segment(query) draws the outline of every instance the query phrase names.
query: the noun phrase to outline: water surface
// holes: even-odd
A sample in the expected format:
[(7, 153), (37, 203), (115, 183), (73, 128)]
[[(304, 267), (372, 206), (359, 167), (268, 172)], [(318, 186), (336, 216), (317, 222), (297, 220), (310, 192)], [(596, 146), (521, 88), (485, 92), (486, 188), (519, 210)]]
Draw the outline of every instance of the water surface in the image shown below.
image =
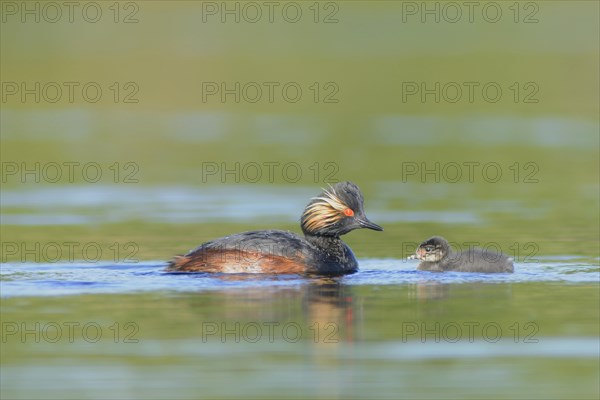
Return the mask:
[(597, 262), (567, 255), (537, 263), (516, 263), (514, 274), (438, 273), (416, 271), (416, 262), (396, 259), (362, 259), (360, 272), (337, 279), (279, 276), (188, 274), (166, 273), (162, 262), (130, 264), (3, 264), (1, 285), (3, 325), (2, 388), (3, 398), (86, 398), (127, 396), (193, 398), (200, 392), (205, 396), (293, 397), (316, 396), (324, 397), (373, 396), (394, 398), (401, 391), (405, 397), (455, 398), (457, 392), (463, 397), (494, 398), (498, 397), (593, 398), (598, 394), (598, 331), (599, 271)]

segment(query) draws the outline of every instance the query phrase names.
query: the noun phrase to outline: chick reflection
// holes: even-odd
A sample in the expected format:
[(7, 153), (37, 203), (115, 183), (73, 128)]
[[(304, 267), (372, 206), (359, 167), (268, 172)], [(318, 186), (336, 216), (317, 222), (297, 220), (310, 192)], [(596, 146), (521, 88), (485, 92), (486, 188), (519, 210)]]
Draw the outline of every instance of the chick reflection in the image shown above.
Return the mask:
[(414, 288), (409, 294), (410, 296), (415, 298), (419, 300), (419, 301), (438, 300), (448, 297), (450, 285), (437, 282), (431, 282), (427, 282), (417, 283)]

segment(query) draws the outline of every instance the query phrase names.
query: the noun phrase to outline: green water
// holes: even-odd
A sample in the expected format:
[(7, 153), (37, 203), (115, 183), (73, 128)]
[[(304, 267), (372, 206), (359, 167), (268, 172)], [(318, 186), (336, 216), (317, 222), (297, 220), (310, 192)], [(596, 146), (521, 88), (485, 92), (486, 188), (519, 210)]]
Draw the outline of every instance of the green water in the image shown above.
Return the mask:
[[(1, 224), (2, 398), (364, 397), (369, 398), (597, 398), (600, 392), (598, 359), (600, 223), (599, 5), (592, 1), (479, 2), (470, 23), (466, 6), (459, 2), (425, 2), (440, 9), (440, 21), (420, 13), (424, 3), (383, 1), (300, 2), (279, 4), (270, 23), (266, 6), (261, 1), (262, 19), (248, 23), (254, 14), (221, 17), (222, 3), (186, 1), (99, 2), (103, 15), (97, 23), (87, 22), (78, 7), (71, 23), (64, 8), (57, 23), (41, 7), (39, 24), (31, 14), (21, 23), (22, 2), (2, 2), (0, 77), (3, 85), (0, 118), (2, 174)], [(215, 237), (244, 230), (270, 228), (298, 230), (298, 218), (305, 203), (329, 182), (354, 180), (364, 192), (367, 216), (385, 228), (384, 233), (359, 231), (344, 237), (361, 262), (361, 273), (335, 283), (297, 279), (261, 282), (180, 277), (161, 274), (162, 261)], [(515, 278), (507, 281), (421, 275), (403, 261), (415, 244), (437, 233), (456, 243), (494, 244), (517, 259)], [(95, 244), (103, 251), (98, 262), (84, 262), (81, 251), (68, 258), (64, 243)], [(247, 337), (221, 336), (222, 325), (247, 329)], [(298, 23), (280, 13), (285, 5), (303, 10)], [(113, 263), (115, 270), (91, 269), (86, 280), (81, 271), (99, 263)], [(206, 90), (236, 87), (240, 90), (223, 98)], [(481, 11), (497, 4), (503, 14), (499, 21)], [(82, 333), (89, 322), (89, 336), (98, 325), (102, 333), (97, 343)], [(57, 242), (63, 253), (57, 258), (41, 249)], [(408, 92), (415, 85), (438, 92), (422, 96)], [(452, 7), (460, 5), (463, 18), (450, 23)], [(258, 341), (248, 340), (257, 324), (263, 330)], [(458, 341), (449, 340), (457, 324), (463, 331)], [(248, 2), (226, 2), (249, 13)], [(97, 86), (103, 91), (97, 102), (89, 101)], [(502, 331), (497, 341), (489, 340), (498, 326)], [(466, 327), (477, 322), (471, 341)], [(288, 324), (293, 341), (279, 329)], [(54, 342), (57, 323), (63, 334)], [(298, 86), (303, 96), (291, 101)], [(34, 331), (22, 337), (22, 327)]]
[(315, 283), (298, 288), (278, 290), (231, 290), (174, 295), (162, 292), (140, 295), (84, 296), (43, 299), (26, 298), (4, 302), (3, 321), (20, 321), (35, 333), (35, 323), (40, 323), (38, 344), (34, 333), (9, 335), (3, 353), (3, 397), (45, 397), (92, 398), (119, 397), (182, 398), (224, 396), (276, 397), (283, 396), (452, 398), (461, 397), (488, 398), (592, 398), (598, 393), (597, 356), (598, 315), (594, 305), (598, 303), (598, 285), (568, 285), (530, 284), (496, 285), (476, 284), (342, 287)]

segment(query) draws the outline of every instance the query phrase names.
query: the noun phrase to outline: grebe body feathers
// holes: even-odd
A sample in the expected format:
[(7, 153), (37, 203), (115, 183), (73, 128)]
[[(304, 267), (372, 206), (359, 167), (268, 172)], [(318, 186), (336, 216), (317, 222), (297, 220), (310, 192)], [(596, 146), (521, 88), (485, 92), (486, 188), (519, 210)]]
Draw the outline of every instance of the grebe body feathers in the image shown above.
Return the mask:
[(332, 186), (310, 201), (301, 218), (302, 237), (292, 232), (279, 230), (265, 230), (244, 232), (216, 239), (205, 243), (183, 256), (177, 256), (169, 264), (168, 271), (191, 272), (298, 274), (342, 275), (357, 272), (358, 263), (351, 249), (339, 237), (355, 229), (365, 228), (381, 231), (381, 227), (369, 221), (364, 213), (362, 195), (358, 187), (350, 182), (343, 182)]

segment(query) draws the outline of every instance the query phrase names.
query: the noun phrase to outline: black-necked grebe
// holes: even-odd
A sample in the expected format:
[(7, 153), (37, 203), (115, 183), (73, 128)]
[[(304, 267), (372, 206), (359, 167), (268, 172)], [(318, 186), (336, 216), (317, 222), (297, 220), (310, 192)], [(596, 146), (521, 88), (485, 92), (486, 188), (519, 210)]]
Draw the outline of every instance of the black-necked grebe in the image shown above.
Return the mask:
[(304, 234), (304, 239), (293, 232), (277, 230), (250, 231), (216, 239), (205, 243), (183, 256), (178, 256), (169, 262), (168, 271), (193, 272), (249, 273), (341, 275), (356, 272), (358, 268), (358, 264), (352, 251), (339, 237), (355, 229), (366, 228), (382, 232), (381, 227), (369, 221), (365, 215), (363, 207), (363, 197), (358, 187), (349, 181), (332, 186), (310, 201), (301, 216), (301, 228)]
[(472, 248), (466, 251), (456, 253), (452, 251), (451, 247), (447, 240), (442, 237), (434, 236), (421, 243), (418, 247), (415, 254), (409, 258), (414, 258), (422, 260), (417, 269), (428, 271), (435, 271), (439, 272), (446, 271), (469, 272), (498, 273), (512, 273), (514, 270), (513, 259), (508, 257), (503, 254), (491, 251), (476, 248)]

